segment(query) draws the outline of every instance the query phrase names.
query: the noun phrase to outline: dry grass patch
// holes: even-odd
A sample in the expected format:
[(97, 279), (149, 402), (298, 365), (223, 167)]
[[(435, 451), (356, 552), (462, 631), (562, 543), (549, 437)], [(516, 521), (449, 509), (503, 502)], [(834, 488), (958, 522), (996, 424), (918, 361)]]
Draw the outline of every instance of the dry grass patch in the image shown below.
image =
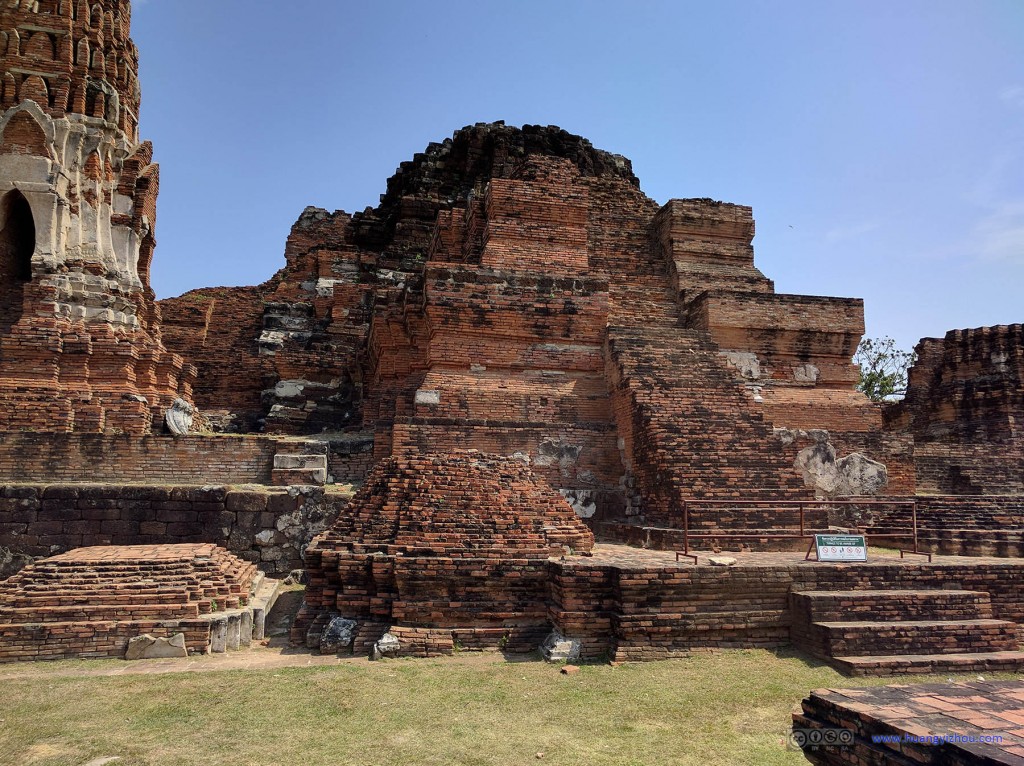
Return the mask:
[(104, 664), (60, 663), (1, 678), (6, 705), (0, 716), (0, 763), (15, 766), (79, 766), (101, 756), (121, 756), (112, 766), (363, 766), (413, 764), (419, 766), (548, 764), (591, 766), (801, 764), (804, 757), (783, 747), (791, 711), (812, 687), (878, 684), (885, 681), (846, 679), (826, 667), (787, 653), (745, 650), (696, 655), (690, 659), (642, 664), (584, 666), (576, 676), (559, 675), (558, 668), (539, 662), (505, 662), (495, 655), (462, 653), (453, 658), (433, 660), (354, 661), (331, 667), (109, 676), (81, 675)]

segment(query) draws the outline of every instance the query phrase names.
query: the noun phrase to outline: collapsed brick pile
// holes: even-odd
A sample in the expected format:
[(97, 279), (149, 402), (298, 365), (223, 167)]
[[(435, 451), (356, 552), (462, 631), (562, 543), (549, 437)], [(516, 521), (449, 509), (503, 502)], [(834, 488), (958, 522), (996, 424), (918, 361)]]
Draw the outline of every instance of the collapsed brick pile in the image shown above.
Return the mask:
[(211, 642), (211, 614), (246, 606), (258, 576), (256, 566), (211, 543), (143, 546), (109, 546), (82, 548), (34, 563), (0, 584), (0, 661), (123, 656), (129, 639), (142, 634), (165, 637), (184, 632), (188, 652), (207, 652)]
[(304, 644), (311, 629), (320, 629), (333, 614), (358, 621), (371, 643), (391, 626), (412, 637), (419, 630), (420, 638), (404, 651), (422, 652), (430, 628), (444, 634), (449, 647), (455, 630), (463, 645), (505, 645), (510, 648), (535, 649), (549, 628), (546, 607), (548, 557), (591, 551), (593, 535), (559, 494), (535, 477), (522, 462), (470, 450), (451, 454), (392, 457), (379, 462), (351, 503), (350, 510), (328, 531), (314, 540), (305, 552), (308, 580), (305, 603), (293, 627), (292, 641)]

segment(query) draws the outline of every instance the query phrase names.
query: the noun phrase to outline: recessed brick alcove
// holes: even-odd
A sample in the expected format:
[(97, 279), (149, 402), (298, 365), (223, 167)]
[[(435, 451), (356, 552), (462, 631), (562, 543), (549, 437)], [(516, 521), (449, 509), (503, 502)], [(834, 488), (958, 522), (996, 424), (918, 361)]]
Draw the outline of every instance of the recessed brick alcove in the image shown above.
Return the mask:
[(470, 450), (446, 454), (407, 455), (380, 460), (338, 523), (311, 543), (305, 553), (308, 578), (305, 603), (292, 629), (292, 642), (303, 644), (335, 615), (353, 619), (360, 625), (354, 650), (366, 649), (389, 628), (403, 637), (403, 651), (420, 655), (450, 652), (455, 641), (466, 646), (500, 646), (528, 651), (536, 648), (550, 628), (547, 611), (548, 561), (551, 556), (588, 554), (593, 546), (593, 535), (564, 499), (520, 461)]

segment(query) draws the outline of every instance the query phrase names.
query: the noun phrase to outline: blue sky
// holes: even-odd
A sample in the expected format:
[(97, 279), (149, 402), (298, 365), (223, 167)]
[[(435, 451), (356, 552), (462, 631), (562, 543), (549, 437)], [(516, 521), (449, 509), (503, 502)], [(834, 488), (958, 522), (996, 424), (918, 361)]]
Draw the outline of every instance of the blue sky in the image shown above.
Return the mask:
[(614, 2), (603, 0), (397, 2), (393, 0), (135, 0), (132, 31), (141, 55), (143, 137), (153, 141), (162, 176), (153, 285), (160, 298), (197, 287), (260, 283), (283, 265), (284, 240), (305, 205), (354, 211), (376, 203), (396, 165), (468, 123), (503, 119), (510, 124), (555, 124), (591, 139), (595, 146), (630, 157), (644, 191), (661, 204), (673, 197), (711, 197), (754, 207), (756, 262), (782, 292), (864, 297), (868, 336), (891, 335), (905, 348), (948, 329), (1024, 321), (1024, 0), (691, 0)]

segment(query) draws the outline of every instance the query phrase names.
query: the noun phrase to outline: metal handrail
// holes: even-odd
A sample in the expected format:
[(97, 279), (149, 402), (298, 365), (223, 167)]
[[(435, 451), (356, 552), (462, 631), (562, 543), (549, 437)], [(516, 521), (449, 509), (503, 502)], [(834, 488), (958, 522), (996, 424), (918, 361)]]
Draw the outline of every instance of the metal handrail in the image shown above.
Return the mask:
[[(919, 551), (917, 505), (916, 500), (895, 500), (891, 501), (869, 500), (815, 500), (811, 501), (793, 500), (745, 500), (701, 499), (687, 498), (682, 500), (683, 530), (683, 555), (691, 558), (695, 558), (690, 552), (690, 539), (808, 539), (814, 536), (806, 533), (805, 516), (805, 506), (810, 505), (817, 507), (856, 506), (910, 506), (912, 513), (912, 527), (913, 549), (905, 551), (900, 549), (901, 559), (905, 553), (920, 555), (931, 555)], [(729, 506), (737, 506), (741, 508), (753, 506), (774, 506), (799, 507), (799, 534), (771, 535), (744, 533), (690, 534), (690, 505)], [(864, 532), (864, 538), (887, 539), (885, 538), (905, 539), (905, 535), (897, 534), (871, 534)]]

